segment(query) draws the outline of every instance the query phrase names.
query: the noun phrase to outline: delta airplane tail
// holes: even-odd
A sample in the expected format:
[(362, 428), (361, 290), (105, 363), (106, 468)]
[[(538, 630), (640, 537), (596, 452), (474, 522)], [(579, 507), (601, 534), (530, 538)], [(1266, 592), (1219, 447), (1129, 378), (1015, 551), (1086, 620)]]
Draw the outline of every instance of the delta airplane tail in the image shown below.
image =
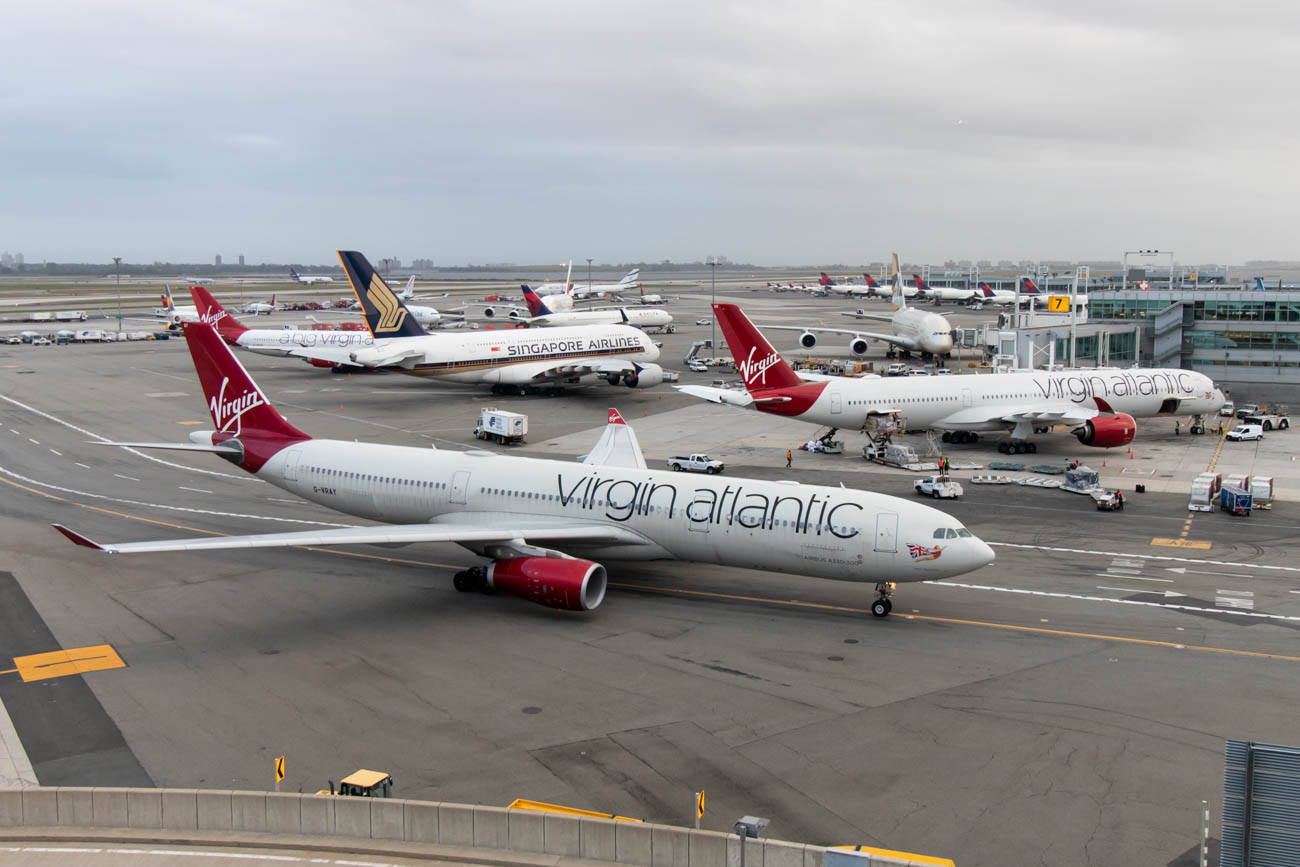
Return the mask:
[(206, 323), (183, 323), (184, 334), (216, 429), (213, 439), (214, 444), (238, 436), (244, 448), (242, 466), (246, 469), (255, 464), (252, 472), (289, 441), (307, 440), (311, 438), (289, 423), (271, 404), (214, 329)]
[(786, 388), (798, 386), (803, 383), (788, 364), (738, 306), (731, 304), (714, 304), (715, 315), (747, 388), (751, 393), (776, 388)]
[(529, 311), (530, 316), (535, 317), (543, 316), (550, 312), (547, 307), (543, 299), (532, 289), (527, 284), (523, 284), (521, 287), (525, 302)]
[(425, 332), (391, 289), (373, 268), (364, 255), (355, 251), (339, 251), (338, 254), (352, 288), (361, 306), (368, 329), (374, 338), (425, 336)]
[(819, 285), (824, 287), (836, 285), (834, 281), (824, 272), (820, 272), (819, 281)]
[(1038, 295), (1041, 291), (1034, 282), (1029, 277), (1024, 277), (1022, 280), (1022, 294), (1031, 295)]
[(864, 272), (864, 276), (866, 284), (869, 288), (878, 288), (878, 284), (874, 278), (868, 273)]
[(222, 339), (228, 344), (237, 345), (239, 336), (249, 329), (232, 317), (205, 287), (197, 285), (190, 288), (195, 307), (199, 320), (215, 328)]

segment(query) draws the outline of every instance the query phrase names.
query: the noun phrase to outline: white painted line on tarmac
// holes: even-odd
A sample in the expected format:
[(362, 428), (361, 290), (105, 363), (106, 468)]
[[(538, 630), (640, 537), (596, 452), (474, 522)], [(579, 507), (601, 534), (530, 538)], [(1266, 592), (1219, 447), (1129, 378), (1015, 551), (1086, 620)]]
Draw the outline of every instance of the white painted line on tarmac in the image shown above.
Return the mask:
[(0, 701), (0, 787), (9, 788), (32, 787), (39, 785), (28, 757), (2, 701)]
[(29, 437), (29, 442), (38, 445), (40, 444), (38, 440)]
[(83, 463), (78, 462), (74, 462), (75, 465), (86, 469), (92, 469), (92, 467)]
[(199, 489), (185, 486), (178, 486), (179, 490), (184, 490), (202, 493), (209, 494), (213, 493), (213, 491), (203, 489)]
[[(27, 477), (0, 466), (0, 473), (27, 484), (66, 494), (85, 497), (122, 504), (219, 517), (230, 517), (327, 527), (352, 527), (357, 525), (323, 522), (271, 516), (226, 512), (149, 502), (144, 502), (73, 489)], [(294, 501), (300, 504), (307, 501)]]
[(18, 431), (11, 429), (9, 429), (12, 434), (17, 435), (21, 435)]
[(57, 456), (63, 456), (62, 453), (50, 447), (49, 451), (53, 454)]
[[(985, 540), (990, 546), (1058, 553), (1068, 553), (1110, 557), (1126, 557), (1154, 561), (1191, 563), (1217, 566), (1238, 567), (1256, 570), (1286, 571), (1300, 573), (1300, 567), (1284, 566), (1180, 557), (1169, 555), (1122, 553), (1110, 551), (1102, 551), (1061, 547), (1002, 542)], [(1237, 575), (1233, 577), (1253, 577)]]
[[(924, 581), (923, 583), (938, 587), (992, 591), (1053, 598), (1101, 602), (1114, 604), (1156, 607), (1200, 613), (1247, 617), (1259, 619), (1300, 622), (1300, 616), (1290, 616), (1243, 610), (1236, 608), (1211, 608), (1180, 604), (1066, 593), (959, 583), (948, 581)], [(1187, 595), (1171, 591), (1155, 591), (1163, 592), (1166, 598)], [(1136, 591), (1145, 593), (1152, 591)]]
[(113, 475), (118, 478), (139, 482), (141, 480), (138, 478), (115, 473)]
[(1179, 567), (1166, 567), (1166, 571), (1169, 571), (1181, 574), (1189, 573), (1210, 575), (1248, 579), (1254, 577), (1248, 574), (1220, 572), (1200, 570), (1191, 570)]
[[(0, 399), (20, 408), (99, 441), (108, 442), (108, 438), (72, 424), (64, 420), (23, 403), (5, 395), (0, 395)], [(124, 447), (123, 451), (129, 452), (144, 459), (160, 464), (182, 470), (233, 479), (253, 479), (260, 482), (261, 480), (249, 475), (238, 476), (184, 465), (165, 460), (146, 454), (135, 448)]]

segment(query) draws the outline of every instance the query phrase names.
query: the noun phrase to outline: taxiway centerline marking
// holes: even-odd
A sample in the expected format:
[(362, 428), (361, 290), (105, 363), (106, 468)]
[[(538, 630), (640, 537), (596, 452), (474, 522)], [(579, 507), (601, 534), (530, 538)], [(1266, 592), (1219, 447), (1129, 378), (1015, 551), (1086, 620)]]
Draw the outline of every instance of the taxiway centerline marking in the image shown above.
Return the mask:
[[(1197, 613), (1231, 614), (1261, 619), (1300, 622), (1300, 616), (1281, 615), (1250, 611), (1230, 610), (1178, 604), (1173, 604), (1058, 592), (957, 583), (945, 581), (922, 581), (933, 586), (1002, 592), (1025, 595), (1086, 601), (1097, 601), (1118, 604), (1134, 605), (1181, 610)], [(1167, 592), (1169, 591), (1132, 591), (1140, 593)]]
[[(1189, 650), (1300, 662), (1300, 657), (1280, 654), (1203, 645), (1196, 645), (1107, 634), (1083, 632), (927, 615), (913, 613), (893, 615), (905, 619), (960, 625), (1108, 641), (1184, 650)], [(870, 610), (847, 606), (749, 596), (614, 582), (609, 586), (653, 592), (735, 600), (858, 614), (867, 614)], [(1095, 597), (1103, 601), (1120, 602), (1126, 601)], [(1244, 614), (1240, 612), (1217, 611), (1225, 614), (1229, 613)], [(922, 582), (941, 586), (941, 582)]]

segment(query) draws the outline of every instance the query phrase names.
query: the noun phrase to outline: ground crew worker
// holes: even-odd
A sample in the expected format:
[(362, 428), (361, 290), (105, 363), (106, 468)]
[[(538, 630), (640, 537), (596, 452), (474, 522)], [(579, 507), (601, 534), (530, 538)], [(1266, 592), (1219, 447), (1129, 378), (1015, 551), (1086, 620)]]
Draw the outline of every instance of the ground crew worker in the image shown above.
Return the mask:
[(1117, 491), (1116, 496), (1118, 503), (1118, 510), (1123, 510), (1124, 504), (1124, 498), (1121, 491)]
[(1176, 436), (1180, 434), (1181, 423), (1177, 420), (1175, 423), (1175, 432)]
[(786, 462), (787, 460), (786, 467), (788, 468), (792, 466), (792, 451), (788, 448), (786, 456)]

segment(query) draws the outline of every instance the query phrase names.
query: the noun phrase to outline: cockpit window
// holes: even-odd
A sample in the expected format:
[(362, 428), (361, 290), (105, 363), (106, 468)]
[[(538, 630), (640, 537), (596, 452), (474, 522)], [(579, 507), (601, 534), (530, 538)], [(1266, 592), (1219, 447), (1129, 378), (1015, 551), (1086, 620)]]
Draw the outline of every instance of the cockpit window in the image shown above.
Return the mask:
[(962, 527), (957, 530), (959, 536), (965, 538), (969, 538), (974, 535), (967, 529)]
[(934, 538), (940, 539), (945, 537), (945, 532), (944, 528), (939, 528), (934, 531)]
[(958, 536), (957, 531), (949, 527), (946, 531), (946, 538), (957, 538)]

